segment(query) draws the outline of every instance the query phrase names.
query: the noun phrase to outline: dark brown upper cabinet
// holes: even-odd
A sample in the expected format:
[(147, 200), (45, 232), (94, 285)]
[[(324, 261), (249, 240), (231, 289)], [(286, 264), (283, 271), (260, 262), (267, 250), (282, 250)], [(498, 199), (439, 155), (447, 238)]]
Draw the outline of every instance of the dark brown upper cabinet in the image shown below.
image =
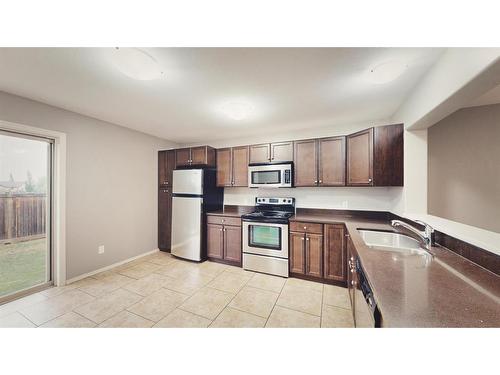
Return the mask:
[(248, 152), (249, 154), (248, 146), (243, 146), (239, 147), (227, 148), (217, 150), (217, 186), (226, 187), (243, 187), (248, 186)]
[(215, 149), (209, 146), (198, 146), (196, 147), (188, 148), (184, 148), (175, 150), (176, 154), (176, 161), (175, 163), (176, 167), (199, 166), (208, 166), (215, 167), (215, 159), (216, 161)]
[(398, 124), (371, 128), (347, 136), (347, 185), (352, 186), (403, 186), (403, 124)]
[(295, 141), (294, 144), (294, 185), (297, 187), (317, 186), (318, 182), (318, 151), (317, 153), (318, 143), (316, 139), (309, 140)]
[(345, 137), (340, 137), (334, 137), (297, 141), (294, 142), (295, 187), (319, 186), (345, 186)]
[(293, 141), (288, 141), (286, 142), (280, 142), (261, 144), (253, 145), (249, 146), (249, 164), (262, 163), (275, 163), (291, 161), (293, 160)]
[(173, 171), (175, 167), (175, 150), (168, 150), (164, 151), (159, 151), (158, 156), (158, 183), (159, 187), (168, 187), (172, 185)]
[(345, 136), (339, 136), (337, 137), (332, 137), (319, 139), (318, 162), (318, 186), (345, 186)]
[(293, 161), (293, 141), (288, 141), (286, 142), (278, 142), (270, 144), (270, 150), (271, 162), (276, 163), (282, 162)]

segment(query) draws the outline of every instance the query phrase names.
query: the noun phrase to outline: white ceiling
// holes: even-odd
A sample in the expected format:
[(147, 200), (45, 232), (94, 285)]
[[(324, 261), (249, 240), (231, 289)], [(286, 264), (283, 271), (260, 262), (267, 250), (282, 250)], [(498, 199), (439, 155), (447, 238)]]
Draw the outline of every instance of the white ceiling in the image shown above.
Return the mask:
[[(112, 49), (94, 48), (0, 48), (0, 90), (15, 94), (164, 138), (179, 143), (207, 142), (211, 140), (244, 137), (270, 132), (283, 132), (317, 126), (366, 122), (390, 118), (426, 72), (440, 56), (444, 49), (418, 48), (152, 48), (144, 49), (161, 63), (165, 70), (164, 78), (152, 81), (138, 81), (124, 75), (106, 59)], [(376, 64), (395, 59), (408, 63), (408, 68), (397, 80), (384, 84), (374, 84), (366, 79), (366, 72)], [(222, 102), (233, 99), (249, 101), (252, 106), (251, 116), (239, 121), (229, 119), (218, 111)]]

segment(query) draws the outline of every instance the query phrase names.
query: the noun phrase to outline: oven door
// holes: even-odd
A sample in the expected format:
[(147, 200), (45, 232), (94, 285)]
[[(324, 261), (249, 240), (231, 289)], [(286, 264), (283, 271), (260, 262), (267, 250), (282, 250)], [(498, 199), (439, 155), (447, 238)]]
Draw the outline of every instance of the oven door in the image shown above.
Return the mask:
[(243, 221), (243, 253), (263, 255), (288, 259), (288, 224), (277, 224), (269, 223), (251, 222)]

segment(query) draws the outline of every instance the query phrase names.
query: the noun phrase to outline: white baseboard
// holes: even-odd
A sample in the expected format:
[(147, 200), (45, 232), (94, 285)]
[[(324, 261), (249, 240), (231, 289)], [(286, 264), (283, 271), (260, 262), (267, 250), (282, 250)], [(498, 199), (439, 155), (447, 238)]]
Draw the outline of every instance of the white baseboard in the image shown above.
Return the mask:
[(149, 255), (153, 254), (160, 251), (159, 249), (154, 249), (154, 250), (135, 256), (121, 261), (102, 268), (83, 274), (70, 279), (66, 281), (66, 285), (67, 285), (80, 280), (111, 269), (113, 268), (129, 262), (140, 258)]

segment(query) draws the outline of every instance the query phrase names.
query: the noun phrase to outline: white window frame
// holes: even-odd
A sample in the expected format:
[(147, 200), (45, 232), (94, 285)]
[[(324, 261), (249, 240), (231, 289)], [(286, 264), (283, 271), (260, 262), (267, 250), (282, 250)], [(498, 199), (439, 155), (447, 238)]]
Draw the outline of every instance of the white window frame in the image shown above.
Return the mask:
[(54, 141), (53, 158), (53, 188), (52, 195), (53, 215), (52, 219), (53, 227), (52, 233), (53, 271), (53, 282), (55, 286), (64, 286), (66, 283), (66, 134), (62, 132), (51, 130), (10, 122), (0, 120), (0, 129), (4, 130), (37, 137), (49, 138)]

